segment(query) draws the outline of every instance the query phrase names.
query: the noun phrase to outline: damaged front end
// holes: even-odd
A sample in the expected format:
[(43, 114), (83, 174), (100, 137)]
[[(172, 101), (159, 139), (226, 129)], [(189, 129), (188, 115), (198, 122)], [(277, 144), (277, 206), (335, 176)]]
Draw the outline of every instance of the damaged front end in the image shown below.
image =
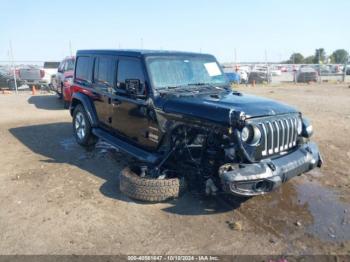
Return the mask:
[[(240, 127), (234, 130), (234, 134), (238, 152), (244, 161), (240, 163), (230, 163), (222, 165), (219, 169), (219, 175), (222, 185), (222, 189), (226, 192), (241, 196), (252, 196), (264, 194), (270, 192), (277, 187), (291, 178), (302, 174), (322, 165), (322, 159), (316, 144), (308, 140), (313, 132), (310, 122), (306, 119), (302, 119), (300, 114), (293, 113), (284, 115), (264, 117), (250, 120), (242, 122), (242, 115), (238, 118)], [(252, 132), (259, 133), (258, 140), (250, 139), (255, 143), (243, 142), (242, 140), (243, 132), (238, 130), (248, 126), (253, 126)]]
[(226, 164), (220, 167), (219, 174), (222, 184), (222, 188), (225, 192), (243, 196), (252, 196), (264, 194), (270, 192), (274, 189), (293, 177), (309, 171), (316, 167), (321, 167), (322, 161), (317, 145), (314, 143), (310, 142), (301, 146), (293, 152), (275, 159), (264, 160), (258, 163), (240, 164)]
[(175, 170), (197, 185), (207, 194), (215, 194), (222, 192), (246, 197), (264, 194), (270, 192), (291, 178), (302, 174), (322, 165), (322, 160), (317, 145), (309, 140), (313, 132), (311, 124), (296, 111), (288, 113), (272, 114), (265, 116), (247, 116), (241, 111), (230, 110), (228, 124), (220, 125), (203, 119), (199, 122), (198, 118), (164, 114), (164, 118), (159, 115), (158, 119), (164, 119), (162, 126), (167, 136), (164, 151), (169, 153), (156, 169)]

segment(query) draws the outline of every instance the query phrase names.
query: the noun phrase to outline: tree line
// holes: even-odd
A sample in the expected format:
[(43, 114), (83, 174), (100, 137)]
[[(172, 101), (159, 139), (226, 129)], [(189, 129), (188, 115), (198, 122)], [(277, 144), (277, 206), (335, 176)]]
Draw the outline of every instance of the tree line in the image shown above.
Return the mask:
[(291, 55), (289, 60), (285, 61), (285, 63), (290, 64), (320, 64), (327, 63), (344, 64), (348, 62), (349, 57), (349, 53), (344, 49), (338, 49), (334, 51), (331, 55), (327, 56), (324, 48), (319, 48), (315, 50), (315, 54), (310, 56), (305, 57), (300, 53), (294, 53)]

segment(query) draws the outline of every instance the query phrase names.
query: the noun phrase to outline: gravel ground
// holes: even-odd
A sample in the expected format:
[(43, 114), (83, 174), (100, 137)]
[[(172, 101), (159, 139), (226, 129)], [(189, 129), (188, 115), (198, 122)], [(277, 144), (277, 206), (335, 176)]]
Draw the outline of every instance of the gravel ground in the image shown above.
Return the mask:
[(205, 198), (188, 192), (180, 199), (158, 204), (147, 204), (136, 202), (122, 195), (118, 188), (118, 173), (127, 163), (127, 157), (100, 142), (95, 149), (87, 151), (76, 144), (72, 136), (70, 115), (54, 95), (41, 94), (34, 96), (24, 92), (17, 96), (13, 94), (0, 94), (0, 101), (0, 254), (350, 254), (350, 182), (349, 178), (350, 146), (349, 132), (350, 126), (350, 88), (344, 85), (321, 84), (275, 87), (241, 87), (237, 90), (277, 99), (296, 106), (313, 121), (315, 131), (314, 140), (318, 142), (326, 163), (321, 169), (293, 179), (271, 194), (250, 199), (244, 202), (221, 198)]

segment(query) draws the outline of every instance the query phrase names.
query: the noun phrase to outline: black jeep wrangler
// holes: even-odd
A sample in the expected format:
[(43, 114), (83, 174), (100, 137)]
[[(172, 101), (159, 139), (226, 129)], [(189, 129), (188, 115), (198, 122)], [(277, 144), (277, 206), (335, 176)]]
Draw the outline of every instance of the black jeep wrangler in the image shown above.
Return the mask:
[(85, 50), (77, 52), (73, 88), (74, 92), (70, 108), (73, 119), (73, 129), (77, 142), (84, 146), (94, 145), (99, 138), (111, 144), (136, 159), (136, 164), (126, 168), (120, 173), (120, 190), (132, 198), (149, 201), (160, 201), (179, 196), (186, 187), (197, 187), (207, 194), (215, 194), (225, 192), (241, 196), (252, 196), (268, 193), (290, 178), (321, 166), (322, 162), (317, 145), (309, 141), (313, 131), (309, 121), (297, 110), (287, 105), (275, 101), (244, 94), (231, 89), (225, 75), (213, 55), (182, 52), (125, 50)]

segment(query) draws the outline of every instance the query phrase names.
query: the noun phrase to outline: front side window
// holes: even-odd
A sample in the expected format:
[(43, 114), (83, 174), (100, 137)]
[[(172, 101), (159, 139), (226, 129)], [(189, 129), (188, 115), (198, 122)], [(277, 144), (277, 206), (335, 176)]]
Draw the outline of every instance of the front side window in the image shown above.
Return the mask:
[(227, 80), (215, 58), (211, 56), (162, 56), (156, 57), (148, 57), (146, 61), (148, 69), (153, 85), (156, 89), (160, 89), (169, 87), (173, 87), (203, 85), (212, 85), (219, 86), (228, 85)]
[(80, 81), (91, 82), (92, 72), (92, 67), (91, 58), (89, 57), (85, 57), (81, 56), (83, 57), (78, 57), (76, 63), (77, 63), (76, 68), (75, 76), (76, 80)]
[(67, 59), (66, 66), (66, 71), (69, 71), (74, 70), (74, 65), (75, 61), (72, 59), (68, 60)]
[(64, 71), (64, 67), (66, 63), (65, 61), (62, 61), (59, 66), (58, 68), (58, 72), (63, 72)]
[(117, 76), (118, 84), (117, 88), (124, 90), (126, 89), (126, 81), (129, 80), (139, 80), (142, 87), (143, 86), (144, 86), (145, 79), (144, 77), (143, 68), (140, 60), (138, 59), (132, 59), (122, 58), (119, 60), (118, 67), (118, 72)]

